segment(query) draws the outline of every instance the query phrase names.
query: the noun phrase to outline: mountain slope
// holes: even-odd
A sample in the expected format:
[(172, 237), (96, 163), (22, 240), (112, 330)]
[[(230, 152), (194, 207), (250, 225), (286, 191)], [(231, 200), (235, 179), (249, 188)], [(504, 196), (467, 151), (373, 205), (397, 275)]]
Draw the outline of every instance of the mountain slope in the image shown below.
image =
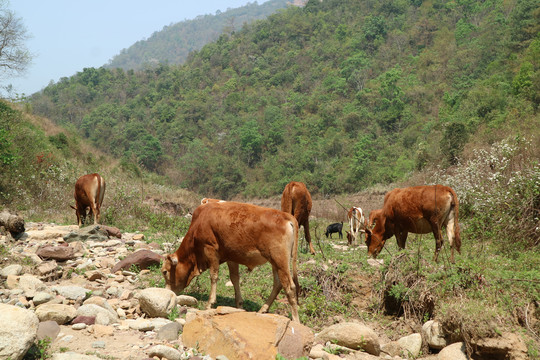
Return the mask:
[(100, 148), (118, 157), (137, 162), (146, 168), (168, 176), (180, 185), (206, 195), (228, 198), (238, 194), (261, 197), (278, 194), (289, 180), (304, 181), (312, 193), (324, 195), (357, 191), (375, 183), (387, 183), (407, 177), (412, 171), (429, 166), (448, 166), (457, 163), (467, 145), (482, 146), (509, 135), (538, 135), (540, 81), (539, 3), (532, 0), (491, 0), (480, 3), (469, 1), (455, 2), (442, 0), (427, 2), (330, 0), (322, 2), (310, 0), (304, 8), (291, 7), (232, 34), (226, 34), (194, 53), (184, 66), (162, 65), (139, 72), (90, 68), (50, 86), (30, 98), (34, 112), (76, 129)]
[(210, 15), (199, 16), (192, 20), (187, 20), (166, 26), (160, 31), (155, 32), (147, 39), (139, 41), (112, 58), (105, 68), (116, 68), (140, 70), (147, 66), (154, 66), (159, 63), (180, 64), (184, 63), (190, 52), (201, 49), (206, 44), (217, 39), (223, 32), (230, 33), (241, 29), (244, 24), (265, 18), (279, 9), (285, 8), (289, 0), (269, 0), (259, 5), (257, 2), (249, 3), (245, 6)]

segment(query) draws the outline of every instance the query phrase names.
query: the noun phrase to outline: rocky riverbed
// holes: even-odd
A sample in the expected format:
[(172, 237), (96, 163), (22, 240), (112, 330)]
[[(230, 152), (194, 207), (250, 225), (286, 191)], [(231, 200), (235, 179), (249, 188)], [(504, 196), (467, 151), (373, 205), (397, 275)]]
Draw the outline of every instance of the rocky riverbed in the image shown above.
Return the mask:
[[(355, 322), (342, 322), (332, 325), (318, 333), (283, 316), (272, 314), (258, 314), (225, 307), (204, 311), (196, 310), (197, 299), (187, 296), (178, 296), (163, 288), (143, 286), (142, 278), (150, 272), (147, 268), (153, 265), (158, 266), (163, 251), (160, 245), (146, 242), (143, 234), (123, 233), (118, 229), (102, 226), (79, 227), (27, 222), (25, 234), (16, 241), (8, 234), (0, 236), (0, 330), (0, 359), (22, 359), (37, 348), (45, 348), (53, 359), (157, 359), (274, 359), (278, 353), (285, 358), (297, 358), (305, 356), (315, 359), (466, 359), (464, 343), (450, 343), (437, 322), (427, 322), (420, 333), (410, 334), (395, 341), (387, 340), (366, 324)], [(526, 359), (526, 347), (518, 337), (512, 334), (505, 334), (493, 345), (488, 345), (510, 359)], [(422, 356), (424, 349), (439, 353), (435, 355)]]

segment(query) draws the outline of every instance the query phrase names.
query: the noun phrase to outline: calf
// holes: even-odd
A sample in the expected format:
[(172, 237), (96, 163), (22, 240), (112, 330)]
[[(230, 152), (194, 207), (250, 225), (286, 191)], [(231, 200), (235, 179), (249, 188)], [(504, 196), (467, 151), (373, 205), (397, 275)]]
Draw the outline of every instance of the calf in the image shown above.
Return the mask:
[(327, 226), (325, 234), (328, 239), (328, 237), (332, 238), (331, 235), (333, 233), (339, 233), (339, 238), (343, 238), (342, 232), (343, 222), (339, 223), (334, 223)]
[(304, 183), (300, 182), (294, 182), (294, 181), (287, 184), (282, 194), (281, 205), (281, 210), (291, 214), (296, 218), (299, 226), (303, 226), (306, 240), (309, 246), (311, 255), (316, 254), (312, 245), (309, 227), (309, 218), (312, 206), (312, 201), (311, 196)]
[(363, 212), (360, 207), (353, 207), (348, 210), (348, 219), (352, 238), (353, 238), (356, 243), (358, 238), (359, 233), (364, 231), (365, 220)]
[[(220, 263), (227, 262), (231, 280), (235, 290), (236, 307), (242, 307), (243, 302), (239, 285), (239, 264), (245, 265), (250, 270), (267, 262), (272, 265), (274, 284), (270, 296), (258, 312), (267, 312), (280, 290), (284, 288), (292, 313), (293, 321), (299, 321), (298, 310), (298, 293), (300, 288), (298, 283), (297, 266), (298, 226), (295, 217), (282, 211), (236, 202), (209, 202), (195, 209), (189, 229), (177, 251), (165, 257), (162, 269), (167, 288), (178, 294), (188, 286), (192, 279), (208, 269), (210, 270), (211, 288), (207, 308), (211, 308), (216, 301), (216, 290)], [(292, 277), (290, 270), (292, 264)]]
[(106, 185), (104, 180), (98, 173), (92, 173), (94, 174), (83, 175), (76, 181), (74, 195), (76, 207), (71, 206), (71, 208), (75, 209), (79, 227), (84, 223), (87, 213), (87, 209), (89, 209), (89, 214), (87, 215), (93, 214), (94, 224), (98, 224), (100, 217), (100, 209), (103, 201)]

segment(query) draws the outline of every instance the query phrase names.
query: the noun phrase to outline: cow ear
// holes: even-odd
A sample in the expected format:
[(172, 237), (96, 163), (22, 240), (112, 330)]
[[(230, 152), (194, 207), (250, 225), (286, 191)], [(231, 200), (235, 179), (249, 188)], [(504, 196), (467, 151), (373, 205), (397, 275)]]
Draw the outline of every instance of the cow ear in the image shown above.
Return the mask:
[(178, 265), (178, 258), (175, 256), (167, 255), (167, 259), (171, 264), (171, 265), (175, 266)]

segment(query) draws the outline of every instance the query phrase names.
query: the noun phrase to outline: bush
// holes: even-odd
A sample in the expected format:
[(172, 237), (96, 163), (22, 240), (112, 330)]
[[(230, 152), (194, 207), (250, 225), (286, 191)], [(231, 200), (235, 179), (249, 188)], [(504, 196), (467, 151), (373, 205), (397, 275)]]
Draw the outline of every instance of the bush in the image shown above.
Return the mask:
[(461, 215), (467, 217), (469, 223), (467, 229), (471, 237), (481, 241), (492, 240), (503, 249), (510, 251), (525, 248), (531, 249), (540, 245), (540, 165), (534, 154), (535, 149), (532, 141), (527, 141), (519, 137), (492, 144), (491, 148), (475, 150), (472, 158), (458, 165), (453, 171), (437, 174), (439, 181), (453, 187), (460, 200)]

